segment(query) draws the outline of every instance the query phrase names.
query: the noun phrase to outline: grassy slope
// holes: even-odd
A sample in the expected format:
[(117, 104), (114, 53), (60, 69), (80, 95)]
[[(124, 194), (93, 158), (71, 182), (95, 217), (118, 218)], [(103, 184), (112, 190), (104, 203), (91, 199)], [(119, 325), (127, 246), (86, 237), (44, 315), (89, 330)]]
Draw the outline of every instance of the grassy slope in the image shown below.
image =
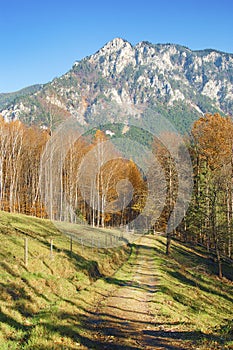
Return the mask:
[[(233, 349), (233, 283), (227, 279), (220, 280), (214, 273), (217, 268), (202, 247), (192, 247), (173, 240), (172, 251), (172, 257), (168, 259), (164, 253), (165, 249), (165, 238), (161, 237), (157, 239), (155, 249), (155, 257), (157, 269), (155, 272), (158, 280), (158, 291), (155, 297), (155, 301), (152, 305), (152, 311), (156, 316), (155, 321), (161, 324), (161, 330), (165, 330), (169, 335), (175, 339), (180, 336), (185, 340), (189, 340), (197, 343), (198, 349)], [(233, 265), (229, 266), (225, 266), (229, 277), (233, 278)]]
[[(0, 234), (1, 244), (0, 255), (1, 259), (0, 266), (0, 349), (63, 349), (63, 345), (74, 349), (78, 340), (77, 332), (80, 326), (81, 315), (86, 313), (86, 309), (95, 302), (96, 296), (101, 290), (105, 291), (101, 277), (110, 275), (128, 258), (130, 251), (129, 247), (110, 249), (106, 250), (100, 249), (83, 248), (78, 244), (74, 242), (72, 256), (70, 252), (70, 243), (67, 237), (58, 232), (51, 222), (22, 215), (14, 215), (0, 212)], [(28, 267), (24, 267), (24, 250), (23, 245), (25, 236), (29, 237), (29, 260)], [(53, 259), (50, 259), (50, 238), (53, 238), (54, 246)], [(99, 282), (92, 285), (95, 280)], [(89, 288), (93, 290), (89, 294)]]
[[(0, 349), (6, 349), (31, 349), (81, 349), (80, 340), (85, 332), (85, 321), (90, 315), (94, 305), (102, 298), (106, 297), (117, 286), (112, 286), (109, 279), (100, 278), (111, 274), (129, 257), (130, 249), (99, 250), (88, 248), (83, 249), (78, 244), (74, 244), (72, 256), (70, 255), (68, 239), (57, 231), (49, 221), (18, 215), (12, 215), (5, 213), (0, 213), (1, 258), (0, 283)], [(201, 249), (187, 246), (173, 241), (173, 258), (167, 259), (164, 253), (165, 239), (161, 237), (155, 240), (155, 253), (156, 269), (155, 273), (158, 281), (158, 290), (150, 307), (155, 317), (155, 322), (161, 325), (161, 331), (175, 337), (181, 334), (184, 339), (193, 340), (202, 349), (230, 349), (232, 343), (230, 342), (231, 330), (230, 322), (233, 318), (232, 301), (232, 283), (227, 280), (220, 281), (217, 277), (212, 274), (212, 263)], [(29, 265), (25, 267), (23, 261), (23, 239), (25, 233), (29, 238)], [(54, 260), (49, 259), (49, 240), (52, 236), (54, 240)], [(124, 268), (115, 273), (115, 279), (122, 280), (125, 276)], [(135, 244), (129, 263), (134, 263), (136, 246)]]

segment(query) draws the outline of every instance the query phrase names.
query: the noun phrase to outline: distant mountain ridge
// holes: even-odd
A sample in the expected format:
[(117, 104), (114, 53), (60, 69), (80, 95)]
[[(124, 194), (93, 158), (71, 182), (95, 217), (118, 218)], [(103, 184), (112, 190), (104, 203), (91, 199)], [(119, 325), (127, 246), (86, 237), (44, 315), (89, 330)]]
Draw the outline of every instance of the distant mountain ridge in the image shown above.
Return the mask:
[(0, 93), (0, 109), (4, 108), (4, 107), (9, 105), (16, 102), (14, 101), (17, 101), (17, 98), (24, 96), (30, 95), (40, 90), (43, 86), (42, 84), (36, 84), (22, 89), (15, 92), (5, 93)]
[[(6, 119), (11, 120), (17, 118), (29, 124), (35, 124), (50, 126), (55, 122), (74, 115), (81, 125), (87, 125), (92, 122), (94, 113), (98, 106), (112, 105), (116, 108), (127, 109), (133, 116), (141, 107), (147, 108), (160, 113), (173, 122), (179, 130), (184, 131), (188, 129), (193, 121), (203, 114), (208, 112), (212, 113), (231, 114), (233, 109), (233, 54), (226, 53), (210, 49), (193, 51), (184, 46), (172, 44), (152, 44), (148, 42), (141, 42), (134, 46), (127, 41), (120, 38), (115, 38), (94, 54), (74, 63), (72, 69), (62, 76), (14, 100), (10, 99), (3, 105), (0, 98), (0, 112)], [(102, 119), (98, 122), (108, 122), (119, 121), (103, 113)], [(124, 121), (123, 113), (118, 119)]]

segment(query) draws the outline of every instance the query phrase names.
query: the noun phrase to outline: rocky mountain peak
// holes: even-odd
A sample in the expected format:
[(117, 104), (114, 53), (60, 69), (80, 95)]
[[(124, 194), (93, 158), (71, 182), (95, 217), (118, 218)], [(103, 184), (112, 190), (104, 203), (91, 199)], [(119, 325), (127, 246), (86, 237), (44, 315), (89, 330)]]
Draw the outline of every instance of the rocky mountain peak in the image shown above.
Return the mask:
[(135, 64), (135, 50), (131, 44), (127, 41), (120, 38), (116, 38), (108, 43), (95, 54), (90, 57), (90, 62), (99, 65), (100, 69), (101, 69), (104, 76), (111, 74), (111, 72), (115, 72), (119, 73), (123, 70), (125, 66), (131, 63)]
[(118, 37), (119, 38), (115, 38), (109, 42), (105, 45), (103, 47), (101, 50), (103, 52), (107, 51), (108, 50), (117, 51), (123, 49), (125, 47), (132, 47), (132, 46), (128, 41)]
[[(48, 120), (51, 113), (59, 115), (61, 119), (70, 115), (77, 117), (81, 124), (88, 124), (92, 118), (92, 113), (99, 106), (110, 105), (125, 106), (133, 112), (146, 107), (157, 111), (176, 123), (180, 129), (187, 129), (193, 121), (201, 115), (208, 112), (212, 113), (217, 112), (228, 114), (232, 114), (233, 108), (233, 55), (212, 50), (193, 51), (181, 45), (169, 44), (154, 44), (144, 41), (133, 46), (127, 41), (120, 38), (115, 38), (94, 54), (74, 64), (73, 68), (63, 76), (52, 81), (38, 91), (16, 99), (0, 108), (0, 112), (7, 120), (18, 119), (31, 123), (41, 123), (48, 124)], [(103, 116), (101, 122), (107, 121), (108, 116)]]

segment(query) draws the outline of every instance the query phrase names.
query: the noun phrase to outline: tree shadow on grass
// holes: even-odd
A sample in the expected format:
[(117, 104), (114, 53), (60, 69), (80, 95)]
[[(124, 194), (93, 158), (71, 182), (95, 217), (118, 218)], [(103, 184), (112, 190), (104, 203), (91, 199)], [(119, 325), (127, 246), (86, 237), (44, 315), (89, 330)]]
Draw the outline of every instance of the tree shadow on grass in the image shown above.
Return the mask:
[[(91, 349), (128, 350), (144, 349), (146, 347), (153, 349), (157, 348), (171, 350), (187, 350), (189, 347), (182, 347), (179, 345), (172, 345), (169, 340), (180, 338), (177, 336), (169, 339), (169, 333), (163, 336), (160, 334), (157, 336), (149, 333), (145, 330), (143, 330), (142, 335), (144, 338), (141, 344), (138, 340), (138, 333), (134, 331), (126, 332), (127, 321), (123, 319), (120, 323), (117, 319), (116, 323), (107, 321), (101, 325), (99, 319), (88, 319), (89, 322), (85, 324), (84, 332), (77, 332), (77, 328), (75, 326), (71, 327), (66, 325), (55, 325), (47, 324), (46, 327), (52, 332), (58, 333), (64, 337), (70, 337), (74, 341), (80, 341), (82, 345), (84, 345)], [(187, 340), (192, 339), (192, 335), (186, 335)], [(98, 336), (90, 336), (94, 333), (98, 332)], [(128, 338), (131, 340), (127, 346)]]
[[(101, 314), (101, 320), (99, 317), (87, 320), (86, 319), (84, 330), (86, 330), (87, 334), (98, 334), (95, 339), (91, 339), (87, 336), (84, 337), (81, 335), (80, 339), (83, 344), (94, 349), (120, 349), (125, 350), (142, 349), (146, 348), (151, 349), (182, 350), (194, 349), (197, 344), (203, 340), (212, 341), (222, 344), (222, 340), (221, 337), (213, 335), (208, 335), (198, 331), (179, 331), (173, 330), (169, 331), (153, 330), (147, 329), (152, 327), (161, 325), (162, 323), (156, 324), (140, 321), (133, 322), (117, 317), (115, 321), (112, 319), (104, 318), (110, 316)], [(170, 323), (170, 328), (178, 323)], [(142, 323), (140, 327), (141, 331), (138, 328), (138, 323)], [(128, 339), (132, 340), (127, 346)]]
[[(186, 285), (191, 286), (197, 287), (204, 292), (213, 294), (220, 297), (224, 298), (230, 302), (233, 302), (233, 298), (231, 298), (228, 292), (223, 290), (221, 281), (218, 281), (210, 275), (208, 282), (204, 280), (204, 275), (199, 273), (190, 273), (187, 269), (190, 266), (185, 266), (186, 268), (183, 272), (175, 270), (166, 270), (166, 272), (179, 281)], [(179, 247), (179, 248), (175, 247), (174, 249), (178, 254), (187, 255), (192, 264), (196, 262), (197, 266), (201, 265), (206, 267), (206, 271), (210, 271), (210, 272), (214, 273), (215, 269), (211, 264), (209, 259), (204, 257), (200, 257), (194, 252), (187, 253), (183, 248)], [(216, 290), (216, 284), (221, 282), (221, 286), (218, 287), (219, 291)]]
[(167, 271), (167, 273), (177, 280), (179, 282), (183, 284), (186, 284), (187, 286), (196, 287), (206, 293), (215, 295), (218, 297), (219, 297), (223, 298), (232, 303), (233, 302), (233, 298), (232, 298), (227, 294), (222, 291), (217, 291), (214, 285), (214, 280), (211, 284), (210, 280), (208, 286), (205, 286), (199, 279), (194, 277), (190, 274), (190, 278), (189, 278), (185, 275), (189, 273), (187, 272), (181, 273), (177, 271)]
[[(213, 252), (207, 252), (204, 247), (196, 246), (191, 246), (187, 244), (182, 243), (188, 250), (183, 247), (179, 245), (173, 246), (173, 250), (177, 259), (179, 260), (183, 260), (182, 257), (185, 259), (184, 263), (193, 267), (197, 266), (202, 266), (206, 272), (208, 272), (214, 275), (218, 275), (218, 266), (216, 256)], [(230, 263), (223, 260), (222, 263), (223, 274), (228, 280), (233, 281), (233, 261)]]
[(29, 327), (27, 326), (22, 325), (21, 323), (17, 321), (13, 318), (6, 314), (2, 311), (0, 311), (0, 322), (7, 324), (11, 327), (12, 327), (18, 330), (22, 330), (25, 331), (29, 329)]

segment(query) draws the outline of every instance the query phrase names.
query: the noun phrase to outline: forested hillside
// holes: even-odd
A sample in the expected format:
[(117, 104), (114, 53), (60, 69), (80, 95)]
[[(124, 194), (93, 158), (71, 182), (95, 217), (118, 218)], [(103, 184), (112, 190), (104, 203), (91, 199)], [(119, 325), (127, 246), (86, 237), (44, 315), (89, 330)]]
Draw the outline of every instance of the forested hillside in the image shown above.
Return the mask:
[[(45, 200), (41, 191), (41, 163), (42, 155), (48, 141), (51, 137), (49, 130), (43, 130), (36, 127), (28, 127), (17, 121), (8, 123), (1, 119), (0, 156), (1, 177), (0, 200), (0, 210), (22, 213), (60, 221), (81, 222), (98, 227), (112, 226), (117, 227), (128, 224), (138, 216), (144, 209), (148, 194), (147, 181), (142, 172), (132, 160), (122, 159), (120, 154), (115, 158), (107, 162), (99, 158), (102, 153), (95, 153), (96, 147), (101, 151), (101, 145), (108, 141), (108, 149), (111, 144), (111, 137), (103, 130), (97, 130), (91, 135), (82, 136), (69, 150), (65, 157), (59, 177), (59, 202), (55, 202), (51, 210), (45, 206)], [(187, 141), (193, 164), (193, 173), (194, 187), (192, 199), (188, 210), (181, 223), (174, 232), (168, 234), (167, 247), (167, 254), (170, 254), (170, 240), (173, 235), (179, 237), (186, 241), (190, 241), (204, 245), (208, 251), (214, 250), (218, 265), (220, 278), (224, 273), (221, 267), (223, 258), (232, 259), (233, 249), (233, 231), (232, 227), (233, 213), (233, 189), (232, 179), (233, 169), (232, 144), (233, 124), (231, 119), (223, 117), (218, 114), (209, 114), (195, 122), (192, 129), (191, 136)], [(174, 160), (168, 150), (154, 140), (151, 146), (165, 175), (166, 194), (163, 209), (159, 217), (152, 227), (146, 228), (166, 232), (166, 224), (176, 202), (178, 190), (177, 170), (175, 166)], [(92, 187), (88, 187), (84, 192), (80, 185), (80, 178), (76, 176), (84, 156), (92, 152), (91, 163), (102, 160), (97, 180), (100, 199), (94, 206), (90, 203), (96, 200)], [(120, 191), (131, 194), (123, 208), (119, 207)], [(125, 177), (129, 180), (133, 189), (131, 193), (124, 185), (119, 191), (118, 185)], [(68, 202), (75, 209), (72, 215), (61, 209)], [(154, 168), (154, 181), (160, 181), (160, 176)], [(92, 171), (91, 164), (86, 171)], [(105, 207), (105, 203), (109, 203), (109, 207)], [(151, 210), (155, 204), (151, 203)], [(89, 174), (85, 172), (87, 179)]]

